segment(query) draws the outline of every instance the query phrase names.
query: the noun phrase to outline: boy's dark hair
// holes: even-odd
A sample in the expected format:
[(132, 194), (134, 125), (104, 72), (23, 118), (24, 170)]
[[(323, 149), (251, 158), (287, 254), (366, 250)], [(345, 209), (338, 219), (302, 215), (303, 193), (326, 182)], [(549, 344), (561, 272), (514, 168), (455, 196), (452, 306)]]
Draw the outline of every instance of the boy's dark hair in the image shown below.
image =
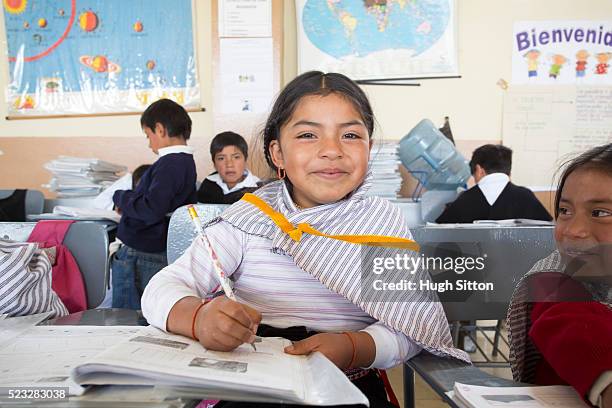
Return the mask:
[(559, 214), (559, 207), (562, 191), (565, 183), (570, 174), (580, 168), (597, 169), (612, 174), (612, 143), (595, 147), (565, 162), (560, 168), (564, 168), (558, 184), (555, 196), (555, 219), (557, 219)]
[(132, 188), (134, 189), (144, 174), (152, 165), (150, 164), (144, 164), (139, 166), (133, 171), (132, 176)]
[(342, 96), (352, 103), (357, 112), (359, 112), (371, 139), (374, 128), (374, 115), (369, 100), (361, 88), (354, 82), (344, 75), (337, 73), (329, 73), (325, 74), (319, 71), (309, 71), (298, 76), (286, 85), (277, 98), (269, 115), (263, 131), (264, 153), (268, 165), (276, 172), (277, 169), (272, 160), (269, 150), (270, 143), (274, 140), (278, 140), (280, 136), (280, 129), (291, 117), (298, 103), (303, 97), (313, 95), (325, 96), (334, 93)]
[(186, 110), (180, 105), (169, 99), (161, 99), (148, 106), (146, 110), (142, 113), (140, 121), (142, 127), (146, 126), (154, 131), (156, 123), (160, 123), (166, 130), (170, 137), (181, 137), (186, 140), (190, 138), (192, 122)]
[(244, 156), (245, 160), (248, 158), (248, 146), (246, 140), (240, 135), (234, 132), (230, 131), (226, 131), (216, 135), (211, 142), (210, 148), (210, 152), (213, 162), (216, 154), (222, 151), (225, 147), (230, 146), (234, 146), (240, 150)]
[(480, 165), (485, 170), (487, 174), (498, 173), (503, 173), (509, 176), (511, 172), (512, 162), (512, 150), (505, 146), (500, 145), (486, 144), (474, 150), (469, 164), (470, 166), (471, 174), (474, 174), (476, 170), (476, 165)]

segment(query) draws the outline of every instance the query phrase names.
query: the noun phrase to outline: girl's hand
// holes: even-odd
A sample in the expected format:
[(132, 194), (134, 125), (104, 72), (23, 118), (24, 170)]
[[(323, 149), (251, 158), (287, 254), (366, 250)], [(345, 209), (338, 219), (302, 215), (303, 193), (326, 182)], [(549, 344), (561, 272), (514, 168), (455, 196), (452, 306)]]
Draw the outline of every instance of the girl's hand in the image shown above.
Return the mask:
[[(312, 336), (304, 340), (296, 342), (292, 345), (285, 348), (286, 353), (294, 355), (306, 355), (318, 351), (322, 353), (338, 367), (343, 370), (354, 367), (365, 367), (370, 366), (375, 356), (375, 344), (371, 336), (364, 332), (351, 332), (352, 342), (347, 334), (341, 333), (323, 333)], [(355, 358), (351, 365), (354, 352)], [(353, 341), (355, 348), (353, 350)]]
[(225, 296), (221, 296), (216, 298), (201, 308), (196, 316), (195, 329), (196, 336), (204, 347), (211, 350), (220, 351), (230, 351), (244, 343), (252, 343), (255, 339), (257, 328), (262, 318), (260, 313), (250, 307), (231, 300)]

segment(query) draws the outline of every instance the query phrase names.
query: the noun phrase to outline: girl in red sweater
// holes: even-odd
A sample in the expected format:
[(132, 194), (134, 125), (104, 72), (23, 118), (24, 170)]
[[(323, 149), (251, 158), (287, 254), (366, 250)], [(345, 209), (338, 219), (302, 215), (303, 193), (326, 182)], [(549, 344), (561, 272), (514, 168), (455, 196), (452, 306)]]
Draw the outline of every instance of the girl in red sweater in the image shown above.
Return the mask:
[(561, 177), (555, 199), (555, 238), (558, 249), (548, 257), (538, 262), (519, 284), (513, 296), (508, 314), (511, 366), (515, 380), (542, 385), (564, 384), (573, 386), (584, 400), (596, 406), (608, 408), (612, 406), (612, 143), (591, 149), (569, 162)]

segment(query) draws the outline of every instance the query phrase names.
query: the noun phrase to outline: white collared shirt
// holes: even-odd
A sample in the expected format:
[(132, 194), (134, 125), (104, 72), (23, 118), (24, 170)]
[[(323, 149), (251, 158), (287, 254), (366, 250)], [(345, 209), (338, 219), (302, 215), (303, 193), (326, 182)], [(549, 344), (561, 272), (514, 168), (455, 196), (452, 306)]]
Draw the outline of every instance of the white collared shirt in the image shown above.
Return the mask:
[(480, 189), (491, 207), (496, 201), (506, 186), (510, 181), (509, 176), (503, 173), (493, 173), (483, 177), (477, 184)]
[(206, 179), (216, 183), (222, 190), (224, 195), (237, 191), (243, 188), (250, 187), (258, 187), (257, 183), (261, 180), (258, 177), (252, 174), (249, 170), (245, 170), (245, 178), (241, 182), (237, 183), (234, 187), (230, 189), (227, 185), (222, 179), (219, 173), (209, 175)]
[(178, 153), (184, 153), (193, 155), (194, 151), (194, 148), (190, 146), (184, 145), (177, 145), (173, 146), (170, 146), (158, 149), (158, 157), (162, 157), (169, 154)]

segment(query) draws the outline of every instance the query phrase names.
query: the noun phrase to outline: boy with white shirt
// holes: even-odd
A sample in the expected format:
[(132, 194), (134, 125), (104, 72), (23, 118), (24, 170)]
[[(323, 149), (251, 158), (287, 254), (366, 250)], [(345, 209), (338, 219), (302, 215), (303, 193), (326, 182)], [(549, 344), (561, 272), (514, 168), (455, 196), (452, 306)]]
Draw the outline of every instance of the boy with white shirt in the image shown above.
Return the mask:
[(140, 299), (145, 288), (151, 277), (167, 265), (166, 252), (166, 243), (169, 221), (166, 215), (181, 206), (197, 202), (195, 187), (197, 177), (192, 148), (186, 145), (191, 133), (191, 120), (183, 107), (168, 99), (162, 99), (150, 105), (141, 116), (141, 126), (149, 141), (149, 148), (160, 157), (143, 175), (137, 187), (132, 190), (119, 190), (114, 193), (113, 200), (117, 209), (122, 215), (116, 236), (125, 244), (112, 258), (113, 307), (122, 308), (140, 309)]
[(259, 178), (251, 173), (246, 167), (246, 161), (248, 157), (248, 146), (244, 138), (240, 135), (230, 131), (226, 131), (215, 136), (211, 142), (210, 151), (214, 166), (216, 171), (208, 176), (202, 183), (198, 191), (198, 201), (203, 203), (220, 204), (232, 204), (241, 199), (244, 194), (258, 189), (262, 184)]
[(449, 204), (441, 215), (436, 219), (436, 223), (471, 223), (478, 220), (529, 219), (551, 221), (552, 217), (536, 197), (531, 190), (516, 185), (510, 182), (510, 175), (512, 163), (512, 150), (505, 146), (488, 144), (477, 148), (473, 153), (470, 163), (471, 172), (477, 185), (464, 192), (453, 202)]

